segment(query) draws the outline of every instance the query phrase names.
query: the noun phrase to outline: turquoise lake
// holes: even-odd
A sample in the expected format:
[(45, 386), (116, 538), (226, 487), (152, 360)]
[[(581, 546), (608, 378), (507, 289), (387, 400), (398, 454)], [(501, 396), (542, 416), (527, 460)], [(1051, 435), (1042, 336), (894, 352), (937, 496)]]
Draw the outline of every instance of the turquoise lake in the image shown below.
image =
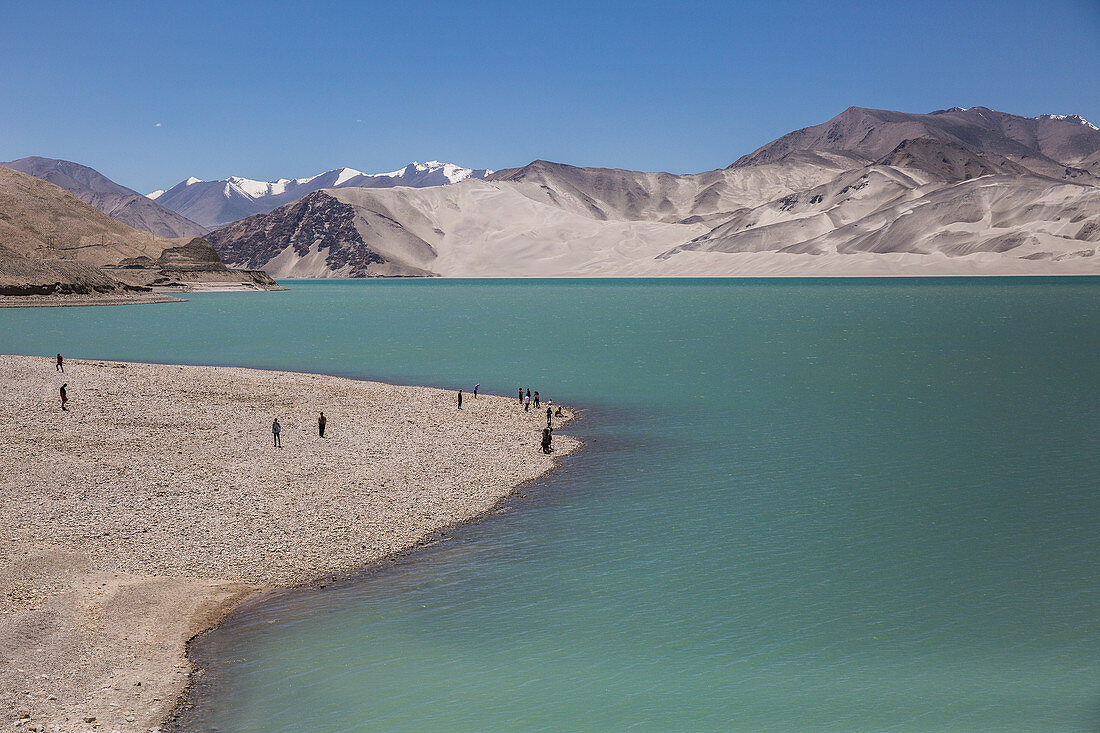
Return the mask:
[(484, 522), (456, 529), (443, 541), (348, 583), (278, 595), (245, 610), (195, 645), (206, 669), (180, 727), (197, 731), (521, 730), (894, 731), (1096, 731), (1100, 725), (1100, 278), (962, 279), (291, 281), (289, 292), (203, 294), (179, 304), (82, 308), (0, 309), (0, 352), (143, 361), (238, 365), (325, 373), (513, 395), (520, 385), (583, 411), (569, 430), (586, 447)]

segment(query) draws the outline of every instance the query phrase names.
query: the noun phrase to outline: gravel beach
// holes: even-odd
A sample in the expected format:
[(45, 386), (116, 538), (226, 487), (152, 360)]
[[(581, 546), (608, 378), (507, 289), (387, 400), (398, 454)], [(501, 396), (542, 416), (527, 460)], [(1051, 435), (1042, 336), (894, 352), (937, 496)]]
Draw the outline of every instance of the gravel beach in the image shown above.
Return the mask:
[[(537, 449), (546, 412), (524, 412), (514, 398), (466, 395), (460, 412), (454, 391), (398, 386), (318, 375), (231, 368), (120, 363), (67, 359), (63, 375), (49, 358), (0, 356), (6, 384), (0, 399), (0, 493), (0, 721), (19, 730), (147, 730), (159, 726), (185, 689), (191, 669), (184, 651), (189, 638), (219, 622), (235, 604), (273, 587), (356, 570), (424, 541), (436, 530), (483, 515), (519, 485), (551, 470), (557, 457), (578, 447), (574, 438), (555, 435), (553, 456)], [(277, 416), (282, 426), (282, 448), (274, 448), (270, 425)], [(69, 411), (61, 411), (57, 389), (67, 382)], [(325, 438), (318, 437), (317, 416), (322, 409), (328, 419)]]

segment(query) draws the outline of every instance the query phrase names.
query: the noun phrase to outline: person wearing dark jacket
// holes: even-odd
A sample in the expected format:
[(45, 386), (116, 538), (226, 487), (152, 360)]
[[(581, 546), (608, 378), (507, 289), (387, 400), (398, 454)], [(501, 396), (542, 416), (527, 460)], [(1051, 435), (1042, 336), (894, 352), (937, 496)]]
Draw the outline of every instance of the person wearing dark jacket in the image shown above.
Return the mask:
[(322, 410), (319, 415), (318, 422), (319, 437), (324, 438), (325, 436), (325, 431), (327, 420)]

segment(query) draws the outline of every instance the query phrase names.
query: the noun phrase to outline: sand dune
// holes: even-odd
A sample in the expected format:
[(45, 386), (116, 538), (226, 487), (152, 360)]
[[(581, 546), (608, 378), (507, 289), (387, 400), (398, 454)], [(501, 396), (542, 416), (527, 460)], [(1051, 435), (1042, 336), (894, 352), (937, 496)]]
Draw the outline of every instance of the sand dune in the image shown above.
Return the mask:
[(1024, 261), (1006, 267), (1013, 272), (1034, 264), (1036, 273), (1050, 271), (1045, 262), (1079, 259), (1081, 271), (1100, 271), (1100, 262), (1094, 259), (1100, 239), (1100, 188), (1031, 177), (988, 176), (956, 183), (922, 181), (901, 170), (877, 166), (843, 177), (835, 183), (745, 213), (708, 234), (660, 256), (665, 260), (680, 252), (773, 252), (837, 258), (856, 253), (907, 253), (915, 255), (941, 255), (957, 259), (961, 268), (966, 268), (964, 257), (980, 252), (1003, 253), (1004, 258)]
[(488, 179), (511, 184), (511, 188), (531, 199), (578, 215), (601, 220), (650, 221), (669, 223), (706, 223), (720, 219), (741, 208), (758, 205), (772, 199), (826, 182), (839, 173), (861, 163), (860, 159), (841, 153), (822, 154), (807, 152), (778, 163), (739, 169), (726, 169), (683, 175), (615, 169), (584, 168), (538, 160), (522, 168), (498, 171)]

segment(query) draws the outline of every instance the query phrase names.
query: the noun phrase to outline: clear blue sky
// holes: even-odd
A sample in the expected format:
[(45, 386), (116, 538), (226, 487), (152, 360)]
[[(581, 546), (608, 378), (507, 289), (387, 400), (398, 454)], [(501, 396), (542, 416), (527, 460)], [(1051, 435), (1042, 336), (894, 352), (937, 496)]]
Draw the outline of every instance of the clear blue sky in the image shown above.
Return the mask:
[(259, 3), (207, 2), (64, 3), (0, 1), (0, 161), (33, 154), (76, 160), (142, 192), (174, 184), (191, 174), (207, 180), (235, 174), (258, 179), (301, 176), (344, 165), (370, 172), (392, 170), (411, 160), (440, 159), (472, 167), (510, 168), (540, 158), (583, 165), (691, 172), (719, 168), (785, 132), (824, 121), (851, 105), (912, 111), (980, 105), (1018, 114), (1079, 113), (1100, 125), (1100, 0), (1027, 0), (919, 2), (500, 2)]

